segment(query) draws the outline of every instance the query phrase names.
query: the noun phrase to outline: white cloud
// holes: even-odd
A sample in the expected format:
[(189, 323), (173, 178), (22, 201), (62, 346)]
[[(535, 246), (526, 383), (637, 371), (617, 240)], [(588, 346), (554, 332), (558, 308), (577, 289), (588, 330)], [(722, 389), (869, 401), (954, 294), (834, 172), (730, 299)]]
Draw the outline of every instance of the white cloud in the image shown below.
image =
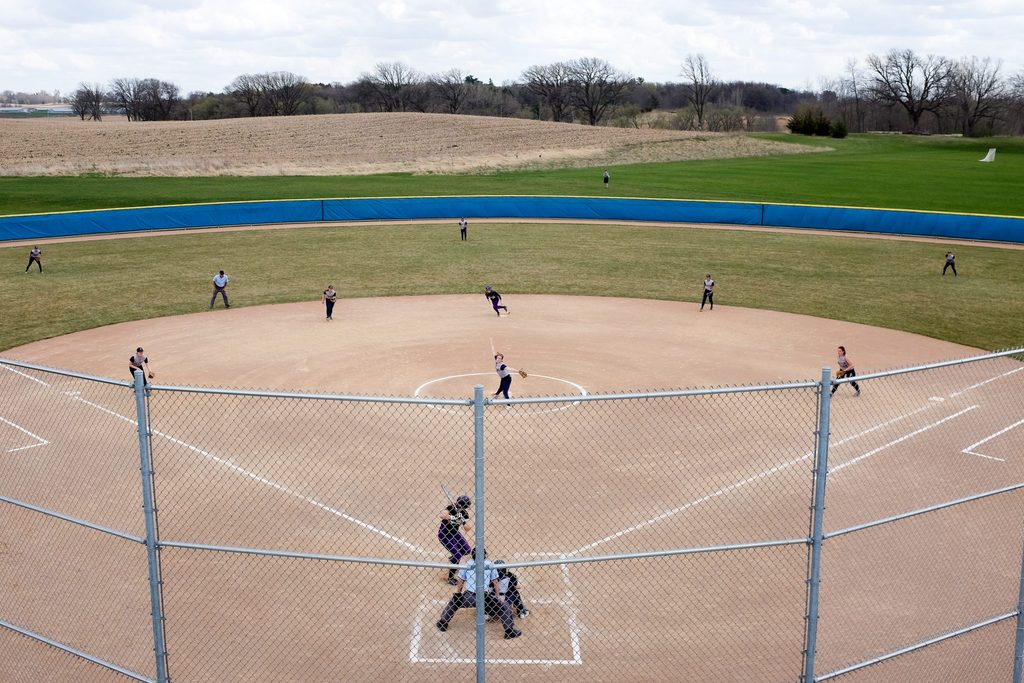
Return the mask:
[(117, 76), (157, 77), (177, 83), (184, 90), (220, 90), (240, 73), (289, 69), (317, 82), (351, 82), (380, 62), (401, 61), (426, 74), (455, 68), (496, 83), (517, 79), (528, 66), (587, 56), (605, 59), (621, 70), (655, 82), (678, 81), (681, 63), (688, 53), (703, 53), (719, 78), (765, 81), (799, 89), (840, 74), (849, 60), (901, 47), (953, 57), (974, 55), (1003, 60), (1007, 76), (1024, 69), (1017, 41), (1024, 30), (1024, 4), (1017, 0), (939, 3), (934, 0), (769, 0), (758, 3), (736, 0), (648, 0), (642, 4), (608, 0), (454, 0), (383, 0), (377, 4), (347, 0), (177, 0), (172, 5), (159, 0), (73, 2), (68, 0), (0, 0), (0, 90), (71, 90), (80, 82), (106, 82)]

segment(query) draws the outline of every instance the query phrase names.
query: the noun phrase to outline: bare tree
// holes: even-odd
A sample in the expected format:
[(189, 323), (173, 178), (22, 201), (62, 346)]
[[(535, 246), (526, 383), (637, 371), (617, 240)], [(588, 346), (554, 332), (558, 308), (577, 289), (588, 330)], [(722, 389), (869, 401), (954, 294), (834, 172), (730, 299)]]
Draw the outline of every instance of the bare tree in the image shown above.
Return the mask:
[(982, 121), (995, 119), (999, 113), (999, 106), (1006, 94), (1006, 85), (1000, 77), (1001, 61), (994, 62), (989, 58), (970, 57), (959, 60), (953, 67), (950, 83), (951, 94), (957, 105), (963, 136), (975, 136), (977, 128)]
[(129, 121), (140, 121), (142, 108), (144, 84), (142, 79), (122, 77), (114, 79), (111, 83), (110, 92), (110, 98), (117, 110), (124, 114)]
[(383, 62), (375, 65), (374, 70), (370, 73), (363, 75), (362, 80), (367, 84), (374, 99), (380, 110), (386, 112), (405, 111), (410, 97), (410, 87), (424, 82), (424, 77), (415, 70), (402, 62)]
[(1007, 107), (1007, 127), (1009, 134), (1014, 135), (1024, 132), (1024, 69), (1010, 78), (1007, 85), (1007, 95), (1006, 99)]
[(104, 90), (98, 83), (91, 86), (81, 83), (74, 92), (71, 98), (71, 107), (75, 114), (80, 116), (83, 121), (88, 117), (92, 120), (99, 121), (102, 119), (102, 108), (104, 96)]
[(935, 113), (946, 103), (953, 63), (945, 57), (930, 55), (923, 58), (909, 49), (903, 50), (892, 49), (883, 57), (868, 55), (867, 64), (872, 73), (872, 93), (879, 102), (902, 106), (910, 118), (913, 132), (919, 132), (921, 118), (925, 112)]
[(266, 101), (266, 93), (268, 86), (266, 74), (244, 74), (235, 78), (226, 88), (226, 92), (231, 95), (238, 101), (243, 104), (250, 117), (260, 116)]
[(445, 111), (452, 114), (458, 114), (469, 94), (469, 83), (461, 70), (454, 68), (442, 73), (434, 75), (429, 79), (431, 87), (437, 95), (438, 99), (443, 103)]
[(865, 76), (854, 57), (847, 62), (845, 75), (840, 78), (839, 85), (839, 93), (845, 101), (852, 105), (852, 116), (844, 117), (848, 125), (856, 132), (863, 132), (865, 128), (865, 114), (863, 105)]
[(719, 88), (719, 83), (713, 75), (705, 57), (701, 54), (687, 56), (683, 62), (681, 74), (686, 81), (686, 97), (693, 107), (697, 117), (697, 127), (702, 130), (705, 126), (705, 110), (710, 99), (715, 95)]
[(523, 78), (526, 82), (527, 89), (538, 97), (541, 101), (551, 112), (552, 121), (558, 122), (566, 120), (571, 107), (569, 93), (572, 80), (572, 75), (568, 64), (563, 61), (545, 66), (532, 66), (523, 73)]
[(612, 65), (603, 60), (595, 58), (581, 58), (568, 63), (571, 80), (569, 92), (571, 104), (580, 112), (590, 125), (597, 125), (603, 118), (608, 109), (619, 101), (623, 93), (633, 83), (633, 78), (616, 70)]
[(310, 85), (304, 77), (285, 71), (278, 71), (262, 75), (265, 83), (265, 96), (271, 115), (284, 116), (291, 116), (297, 113), (310, 94), (311, 90)]
[(141, 120), (168, 120), (172, 118), (175, 108), (180, 101), (180, 89), (176, 84), (169, 82), (151, 78), (143, 80), (141, 98)]

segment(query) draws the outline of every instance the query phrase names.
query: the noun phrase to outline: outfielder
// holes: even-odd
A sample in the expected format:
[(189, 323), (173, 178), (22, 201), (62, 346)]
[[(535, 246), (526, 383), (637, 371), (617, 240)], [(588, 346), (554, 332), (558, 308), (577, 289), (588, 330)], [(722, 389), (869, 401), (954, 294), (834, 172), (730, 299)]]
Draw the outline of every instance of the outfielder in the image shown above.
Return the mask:
[[(856, 372), (853, 363), (846, 355), (846, 350), (844, 346), (837, 346), (838, 353), (837, 360), (838, 370), (836, 374), (836, 379), (847, 377), (856, 377)], [(850, 383), (856, 392), (856, 396), (860, 396), (860, 388), (855, 380)], [(835, 393), (839, 386), (838, 384), (834, 384), (831, 390), (831, 394)]]
[(26, 274), (34, 262), (37, 265), (40, 273), (43, 272), (41, 261), (41, 250), (35, 245), (30, 252), (28, 263), (25, 269)]
[[(471, 548), (461, 531), (463, 527), (468, 527), (469, 515), (468, 511), (472, 503), (471, 499), (465, 495), (460, 495), (454, 503), (448, 505), (442, 515), (437, 535), (440, 542), (450, 554), (450, 563), (458, 565), (463, 557), (470, 553)], [(449, 569), (448, 576), (448, 583), (454, 586), (457, 582), (455, 576), (458, 569)]]
[(229, 282), (229, 278), (222, 269), (218, 274), (214, 276), (212, 280), (213, 284), (213, 293), (211, 297), (209, 308), (213, 308), (217, 295), (220, 294), (223, 298), (225, 308), (230, 308), (228, 295), (226, 290)]

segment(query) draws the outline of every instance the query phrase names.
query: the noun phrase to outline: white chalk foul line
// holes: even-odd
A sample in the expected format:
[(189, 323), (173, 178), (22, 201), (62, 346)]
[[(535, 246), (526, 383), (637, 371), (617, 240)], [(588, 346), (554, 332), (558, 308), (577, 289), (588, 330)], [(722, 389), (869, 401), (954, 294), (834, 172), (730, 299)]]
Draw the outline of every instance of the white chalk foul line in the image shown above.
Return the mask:
[(20, 371), (10, 367), (6, 365), (0, 364), (0, 367), (13, 373), (16, 374), (47, 387), (52, 386), (46, 382)]
[(959, 396), (962, 394), (990, 383), (1024, 370), (1024, 367), (1020, 367), (1000, 374), (956, 392), (949, 394), (951, 398)]
[(38, 443), (28, 445), (9, 449), (6, 452), (10, 453), (46, 445), (48, 445), (50, 442), (22, 427), (10, 421), (0, 417), (0, 422), (2, 422), (38, 441)]
[(962, 453), (1006, 463), (1005, 459), (974, 452), (975, 448), (1023, 424), (1024, 420), (1021, 420), (969, 446), (961, 451)]
[(973, 405), (962, 410), (923, 427), (890, 442), (865, 453), (851, 460), (829, 469), (829, 475), (858, 463), (877, 454), (882, 451), (951, 420), (961, 416), (977, 408), (977, 405)]
[[(566, 557), (573, 557), (621, 537), (652, 525), (718, 497), (742, 488), (785, 470), (809, 459), (813, 456), (813, 452), (808, 452), (799, 457), (758, 473), (747, 478), (660, 514), (655, 517), (639, 523), (598, 540), (569, 553)], [(927, 404), (919, 408), (830, 444), (830, 449), (844, 444), (908, 418), (932, 407)]]
[[(423, 555), (429, 554), (425, 549), (352, 516), (313, 497), (282, 485), (240, 465), (157, 430), (153, 430), (152, 434), (200, 455), (241, 475), (273, 489), (283, 494), (303, 501), (323, 511), (346, 520), (366, 530), (395, 542), (408, 549)], [(100, 405), (73, 395), (72, 400), (78, 401), (112, 416), (137, 426), (138, 421), (110, 410)]]

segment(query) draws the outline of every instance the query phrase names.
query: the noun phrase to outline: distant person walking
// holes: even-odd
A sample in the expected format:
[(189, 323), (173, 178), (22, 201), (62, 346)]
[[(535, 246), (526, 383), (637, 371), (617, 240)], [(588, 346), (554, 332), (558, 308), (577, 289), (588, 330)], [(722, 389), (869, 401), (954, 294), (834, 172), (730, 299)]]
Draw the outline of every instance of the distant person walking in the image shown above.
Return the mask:
[(334, 288), (333, 284), (329, 284), (323, 292), (322, 300), (326, 305), (326, 320), (333, 320), (333, 311), (337, 296), (337, 292)]
[(713, 292), (715, 284), (714, 280), (712, 278), (710, 273), (708, 273), (705, 278), (703, 284), (703, 295), (700, 310), (703, 311), (706, 303), (710, 303), (710, 310), (713, 310)]
[(608, 170), (605, 170), (603, 174), (603, 185), (605, 190), (609, 189), (610, 178), (610, 174)]
[(212, 309), (218, 294), (222, 296), (226, 308), (230, 308), (229, 300), (226, 290), (229, 282), (229, 278), (222, 269), (213, 279), (213, 293), (210, 302), (209, 308)]
[(25, 270), (26, 274), (34, 262), (37, 265), (40, 273), (43, 272), (41, 261), (41, 250), (36, 245), (30, 250), (29, 260)]
[(467, 240), (468, 221), (464, 217), (459, 219), (460, 238), (463, 242)]
[(942, 273), (943, 277), (946, 273), (947, 269), (951, 268), (955, 278), (957, 276), (957, 272), (955, 262), (955, 254), (952, 252), (947, 252), (945, 255), (945, 262)]

